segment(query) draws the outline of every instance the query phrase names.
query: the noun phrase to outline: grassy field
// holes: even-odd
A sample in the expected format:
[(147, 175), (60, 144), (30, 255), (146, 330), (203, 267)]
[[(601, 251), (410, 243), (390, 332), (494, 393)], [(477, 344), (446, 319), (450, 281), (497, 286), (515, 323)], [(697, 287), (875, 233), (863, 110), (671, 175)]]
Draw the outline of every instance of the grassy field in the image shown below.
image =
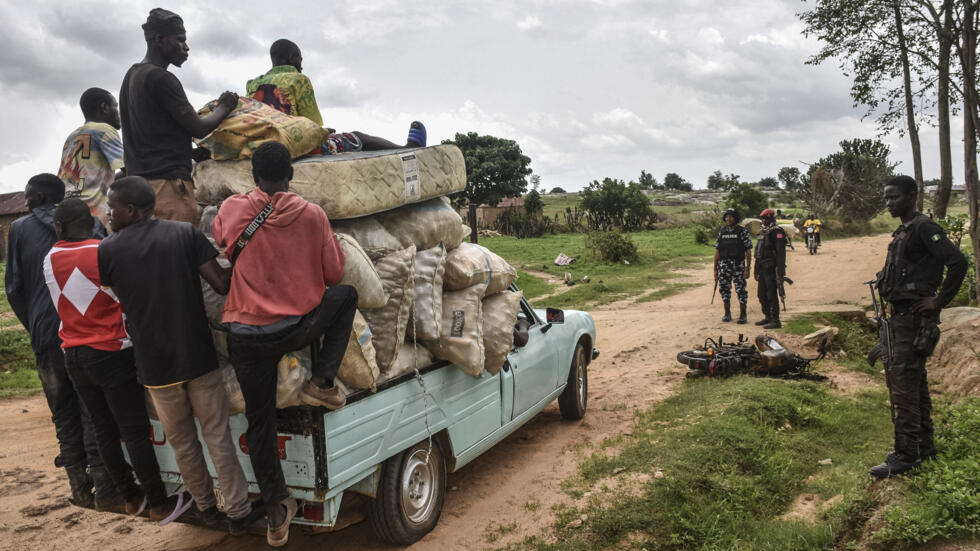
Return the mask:
[[(29, 394), (39, 392), (41, 387), (35, 368), (35, 361), (28, 334), (15, 317), (7, 301), (5, 290), (0, 285), (0, 397), (21, 394)], [(5, 273), (6, 264), (0, 261), (0, 273)]]
[[(976, 481), (980, 479), (980, 439), (980, 400), (938, 405), (936, 428), (940, 451), (938, 459), (925, 465), (918, 476), (873, 483), (867, 472), (891, 447), (891, 428), (884, 385), (850, 397), (836, 394), (827, 384), (740, 376), (731, 378), (686, 381), (675, 395), (648, 410), (636, 410), (633, 426), (582, 454), (577, 474), (564, 482), (567, 499), (555, 507), (556, 523), (546, 536), (532, 536), (506, 549), (565, 550), (598, 550), (602, 549), (787, 550), (851, 549), (870, 542), (880, 549), (899, 549), (939, 538), (958, 540), (980, 534), (980, 507)], [(858, 323), (840, 319), (843, 333), (863, 333), (861, 338), (845, 339), (840, 343), (849, 356), (861, 356), (870, 332)], [(816, 314), (814, 320), (829, 320), (832, 314)], [(866, 526), (869, 516), (879, 520)]]
[[(511, 237), (483, 237), (479, 242), (503, 257), (520, 270), (518, 284), (530, 299), (555, 291), (554, 287), (540, 278), (528, 274), (526, 270), (548, 273), (561, 280), (567, 271), (577, 283), (570, 290), (546, 299), (547, 305), (562, 308), (580, 308), (608, 303), (643, 294), (661, 292), (659, 299), (684, 287), (674, 280), (679, 277), (673, 270), (709, 260), (714, 248), (695, 244), (691, 227), (628, 234), (638, 248), (639, 260), (628, 265), (601, 261), (585, 247), (585, 234), (555, 234), (539, 238), (519, 239)], [(576, 262), (568, 266), (555, 266), (553, 262), (560, 252), (575, 258)], [(589, 276), (590, 283), (580, 282), (584, 276)]]

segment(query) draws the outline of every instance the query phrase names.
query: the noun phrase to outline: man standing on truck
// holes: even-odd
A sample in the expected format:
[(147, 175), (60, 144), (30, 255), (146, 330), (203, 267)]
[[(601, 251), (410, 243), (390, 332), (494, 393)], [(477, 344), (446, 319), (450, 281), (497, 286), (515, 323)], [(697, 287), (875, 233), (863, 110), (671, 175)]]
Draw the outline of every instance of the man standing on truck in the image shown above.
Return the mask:
[(776, 215), (772, 209), (768, 208), (762, 211), (759, 216), (762, 221), (762, 226), (757, 240), (756, 247), (755, 279), (758, 283), (758, 296), (765, 318), (755, 323), (767, 329), (781, 328), (779, 313), (779, 288), (785, 276), (786, 262), (786, 246), (787, 240), (785, 230), (776, 224)]
[(753, 245), (748, 229), (738, 225), (739, 218), (737, 210), (729, 207), (722, 216), (726, 225), (719, 230), (715, 246), (714, 269), (715, 280), (720, 289), (720, 294), (723, 300), (725, 313), (722, 322), (731, 322), (731, 288), (733, 283), (739, 300), (740, 312), (737, 323), (743, 324), (747, 323), (746, 312), (748, 296), (746, 283), (750, 270), (752, 250)]
[[(43, 272), (53, 302), (61, 320), (60, 336), (66, 359), (66, 371), (77, 391), (80, 400), (91, 416), (101, 457), (112, 481), (123, 495), (126, 513), (136, 515), (148, 506), (151, 520), (160, 521), (171, 515), (176, 505), (176, 496), (168, 499), (151, 441), (143, 389), (137, 381), (132, 345), (124, 326), (123, 311), (111, 290), (101, 287), (98, 275), (98, 239), (93, 236), (93, 217), (87, 204), (78, 197), (62, 201), (54, 212), (53, 221), (58, 240), (44, 259)], [(139, 479), (139, 486), (133, 478), (133, 469), (125, 460), (119, 441), (124, 441)]]
[(306, 403), (336, 409), (346, 404), (345, 394), (333, 384), (349, 340), (357, 304), (357, 291), (351, 286), (337, 284), (342, 280), (345, 258), (334, 235), (324, 210), (287, 190), (293, 175), (290, 153), (282, 144), (273, 142), (262, 144), (252, 156), (253, 177), (257, 187), (247, 194), (233, 195), (223, 202), (212, 227), (216, 243), (233, 263), (230, 288), (223, 312), (223, 322), (229, 327), (228, 351), (244, 396), (248, 426), (246, 434), (250, 460), (266, 507), (268, 519), (267, 540), (270, 546), (280, 547), (288, 542), (289, 526), (298, 506), (287, 490), (278, 452), (276, 407), (277, 365), (284, 353), (314, 345), (312, 377), (302, 388), (301, 397)]
[[(71, 490), (71, 503), (88, 508), (94, 504), (101, 509), (119, 505), (119, 494), (107, 475), (100, 456), (93, 426), (88, 412), (80, 403), (76, 392), (65, 370), (65, 359), (59, 335), (59, 317), (47, 289), (42, 268), (45, 256), (58, 239), (53, 222), (54, 206), (64, 198), (65, 184), (54, 174), (39, 174), (30, 179), (25, 189), (25, 198), (30, 214), (16, 220), (10, 226), (5, 282), (7, 298), (17, 318), (28, 331), (35, 356), (38, 375), (51, 413), (60, 450), (54, 461), (56, 466), (65, 468)], [(105, 228), (96, 220), (91, 229), (101, 237), (105, 235)], [(93, 484), (97, 495), (92, 496)]]
[[(184, 483), (206, 522), (217, 522), (219, 516), (212, 483), (195, 423), (196, 417), (215, 468), (233, 533), (244, 533), (253, 519), (246, 483), (229, 427), (229, 401), (218, 366), (217, 357), (206, 315), (200, 278), (204, 278), (220, 295), (228, 292), (229, 273), (214, 260), (218, 253), (203, 235), (189, 223), (156, 219), (154, 215), (155, 197), (153, 189), (143, 177), (129, 176), (115, 181), (110, 187), (108, 204), (114, 234), (101, 242), (98, 249), (98, 265), (101, 284), (112, 289), (127, 316), (126, 324), (133, 343), (139, 382), (147, 388), (166, 438), (172, 446)], [(175, 515), (190, 507), (191, 500), (182, 492)]]
[(80, 106), (86, 122), (70, 134), (65, 142), (58, 176), (65, 183), (67, 196), (81, 198), (87, 203), (91, 211), (103, 224), (107, 224), (107, 198), (108, 186), (114, 181), (117, 171), (124, 167), (122, 142), (118, 132), (121, 126), (118, 104), (112, 94), (102, 88), (90, 88), (83, 93), (80, 99)]
[(176, 13), (155, 7), (142, 26), (147, 46), (145, 58), (131, 67), (124, 77), (120, 93), (121, 123), (125, 140), (125, 162), (127, 174), (146, 178), (156, 194), (156, 218), (186, 221), (196, 225), (199, 217), (192, 178), (192, 138), (203, 138), (217, 127), (237, 105), (238, 95), (232, 92), (224, 91), (212, 113), (201, 118), (188, 101), (180, 82), (167, 68), (171, 64), (179, 67), (187, 60), (189, 51), (183, 21)]
[(877, 275), (877, 284), (881, 297), (890, 303), (892, 342), (892, 351), (886, 351), (885, 365), (894, 425), (894, 451), (888, 454), (883, 463), (871, 468), (870, 474), (878, 478), (886, 478), (904, 473), (919, 466), (922, 460), (933, 459), (936, 454), (931, 416), (931, 400), (927, 384), (926, 361), (938, 342), (940, 335), (939, 325), (940, 312), (957, 294), (967, 270), (967, 263), (963, 254), (947, 237), (941, 226), (916, 210), (917, 186), (915, 179), (908, 176), (897, 176), (888, 181), (884, 189), (885, 203), (890, 214), (901, 219), (901, 225), (893, 234), (883, 270)]
[[(298, 46), (287, 38), (274, 41), (270, 49), (272, 68), (266, 73), (248, 81), (246, 87), (248, 95), (288, 115), (305, 117), (322, 126), (323, 122), (310, 79), (302, 73), (302, 55)], [(342, 152), (384, 150), (426, 147), (426, 129), (420, 121), (411, 122), (407, 143), (403, 146), (359, 131), (330, 134), (321, 152), (327, 154)]]

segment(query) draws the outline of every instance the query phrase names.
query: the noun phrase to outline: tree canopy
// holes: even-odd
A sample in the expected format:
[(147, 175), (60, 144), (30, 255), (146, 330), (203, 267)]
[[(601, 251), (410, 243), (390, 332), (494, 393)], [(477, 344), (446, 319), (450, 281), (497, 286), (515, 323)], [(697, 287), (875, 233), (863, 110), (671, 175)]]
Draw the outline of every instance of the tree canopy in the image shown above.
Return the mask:
[(804, 191), (809, 206), (819, 213), (836, 215), (851, 220), (869, 220), (882, 211), (884, 207), (882, 196), (884, 185), (893, 175), (895, 164), (889, 161), (890, 148), (879, 140), (861, 139), (840, 141), (841, 150), (820, 159), (811, 166), (804, 184)]
[(455, 144), (462, 152), (465, 160), (467, 176), (467, 186), (459, 195), (465, 204), (477, 206), (484, 203), (495, 206), (502, 198), (520, 196), (526, 191), (528, 184), (526, 178), (533, 171), (528, 167), (532, 160), (523, 154), (519, 145), (513, 140), (470, 132), (465, 134), (457, 133), (454, 140), (443, 141), (444, 144)]
[(589, 226), (603, 231), (614, 228), (630, 231), (645, 228), (654, 218), (650, 200), (643, 191), (638, 183), (632, 182), (628, 184), (619, 179), (605, 178), (602, 182), (594, 181), (581, 192), (581, 205), (590, 218)]
[(667, 173), (664, 178), (664, 188), (669, 190), (682, 191), (692, 191), (693, 187), (691, 183), (687, 181), (676, 173)]

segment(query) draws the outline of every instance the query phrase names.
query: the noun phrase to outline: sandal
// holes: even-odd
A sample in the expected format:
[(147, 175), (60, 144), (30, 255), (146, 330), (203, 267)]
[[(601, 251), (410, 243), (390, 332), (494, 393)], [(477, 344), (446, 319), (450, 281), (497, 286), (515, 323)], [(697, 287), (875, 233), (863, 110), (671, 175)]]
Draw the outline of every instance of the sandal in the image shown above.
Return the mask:
[(415, 147), (425, 147), (427, 142), (427, 134), (425, 126), (420, 121), (413, 121), (410, 126), (407, 141), (418, 145)]
[(182, 490), (170, 495), (164, 505), (168, 505), (172, 502), (172, 498), (176, 497), (176, 502), (173, 506), (168, 515), (162, 517), (158, 514), (153, 513), (155, 508), (151, 508), (150, 513), (151, 520), (157, 521), (160, 526), (166, 525), (172, 522), (178, 518), (191, 507), (195, 502), (188, 492)]

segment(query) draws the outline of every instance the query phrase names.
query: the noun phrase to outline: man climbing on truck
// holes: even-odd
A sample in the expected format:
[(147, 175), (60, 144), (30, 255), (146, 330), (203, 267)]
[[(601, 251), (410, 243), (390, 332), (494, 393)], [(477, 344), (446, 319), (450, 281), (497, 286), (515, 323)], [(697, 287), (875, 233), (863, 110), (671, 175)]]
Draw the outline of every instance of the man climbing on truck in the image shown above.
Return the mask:
[(228, 326), (228, 350), (245, 402), (249, 456), (266, 508), (268, 520), (267, 541), (274, 548), (287, 544), (290, 523), (297, 510), (297, 503), (288, 493), (279, 457), (276, 404), (277, 365), (284, 354), (313, 344), (315, 349), (312, 379), (301, 390), (303, 402), (336, 410), (345, 405), (346, 397), (334, 382), (349, 340), (357, 303), (357, 291), (349, 285), (337, 285), (343, 277), (345, 257), (334, 235), (329, 220), (322, 209), (287, 190), (293, 174), (289, 150), (277, 142), (261, 144), (252, 157), (253, 177), (257, 187), (247, 194), (233, 195), (224, 201), (212, 225), (215, 242), (233, 263), (232, 281), (221, 320)]

